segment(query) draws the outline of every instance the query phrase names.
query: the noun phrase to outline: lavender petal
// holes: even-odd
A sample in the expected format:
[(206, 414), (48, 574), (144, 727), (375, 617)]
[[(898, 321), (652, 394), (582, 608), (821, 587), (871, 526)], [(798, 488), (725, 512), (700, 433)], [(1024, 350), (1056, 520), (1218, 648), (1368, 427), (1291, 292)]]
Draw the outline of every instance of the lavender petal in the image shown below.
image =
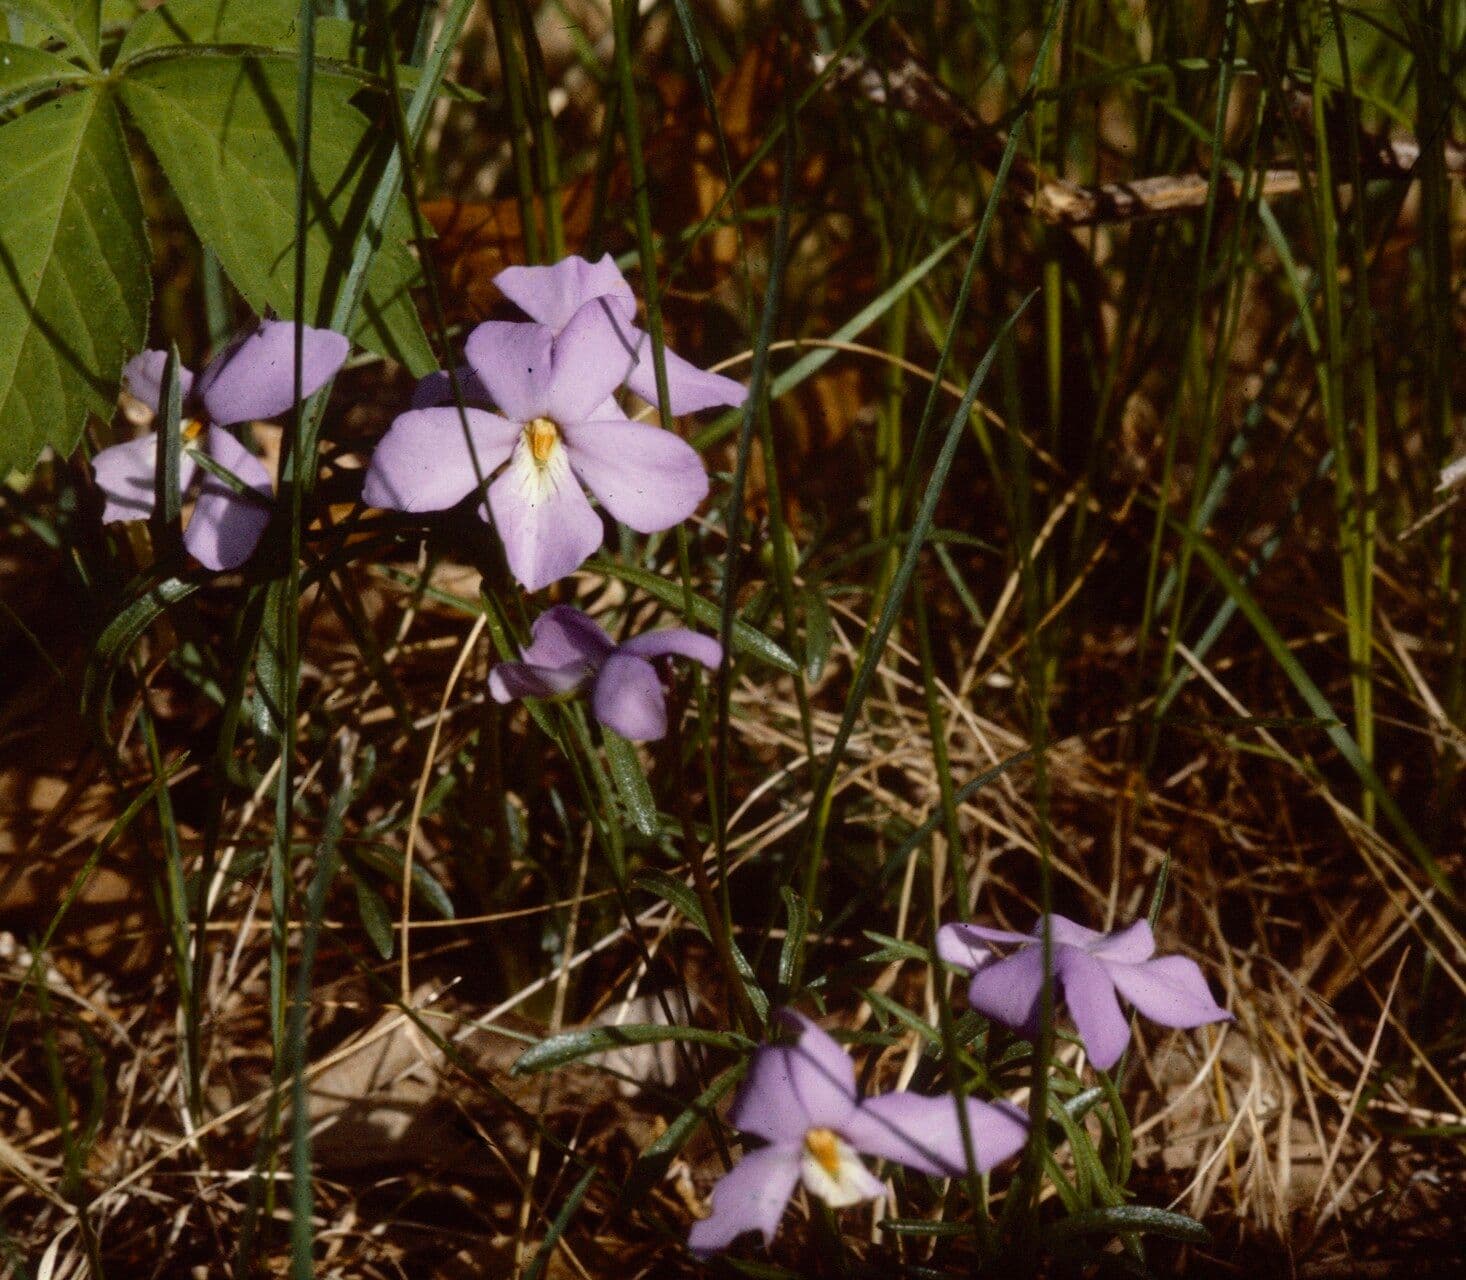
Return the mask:
[[(145, 518), (154, 510), (159, 446), (159, 434), (148, 433), (134, 439), (99, 451), (92, 460), (95, 480), (105, 499), (102, 519), (104, 523)], [(185, 451), (179, 459), (180, 489), (188, 488), (198, 465)]]
[(182, 538), (188, 551), (207, 568), (216, 571), (232, 570), (243, 564), (254, 551), (272, 515), (272, 488), (269, 474), (262, 463), (221, 426), (210, 427), (206, 446), (209, 456), (251, 488), (260, 500), (254, 501), (239, 495), (211, 473), (205, 480)]
[[(208, 365), (197, 381), (197, 391), (211, 422), (222, 426), (276, 417), (290, 410), (295, 403), (294, 374), (296, 325), (292, 322), (264, 321), (254, 330), (236, 339)], [(331, 330), (302, 326), (302, 398), (310, 396), (334, 376), (345, 360), (350, 348), (347, 338)]]
[(701, 456), (678, 436), (654, 426), (626, 421), (588, 421), (562, 428), (571, 466), (614, 518), (638, 532), (649, 533), (669, 529), (692, 514), (708, 492), (709, 482)]
[(688, 1239), (689, 1248), (696, 1254), (705, 1256), (727, 1247), (738, 1236), (748, 1231), (759, 1231), (766, 1247), (771, 1243), (781, 1217), (800, 1175), (801, 1152), (799, 1146), (777, 1145), (750, 1151), (718, 1181), (712, 1192), (712, 1215), (693, 1224)]
[(369, 464), (362, 491), (363, 502), (375, 507), (406, 512), (438, 511), (449, 508), (479, 487), (510, 455), (521, 434), (519, 426), (482, 409), (465, 409), (462, 419), (456, 406), (405, 411), (397, 417), (380, 441)]
[[(747, 401), (748, 389), (745, 385), (722, 375), (703, 370), (664, 346), (665, 366), (669, 398), (669, 412), (675, 416), (695, 413), (718, 406), (737, 407)], [(631, 330), (637, 360), (626, 378), (626, 385), (636, 394), (653, 405), (658, 403), (653, 352), (650, 336), (639, 330)]]
[(1130, 1032), (1129, 1023), (1120, 1008), (1113, 981), (1105, 965), (1081, 948), (1065, 946), (1056, 953), (1056, 974), (1062, 983), (1067, 1007), (1091, 1061), (1098, 1069), (1107, 1070), (1117, 1062), (1129, 1040)]
[(634, 317), (636, 309), (634, 294), (610, 255), (606, 254), (594, 264), (576, 255), (569, 256), (550, 266), (520, 266), (505, 268), (493, 279), (501, 292), (535, 321), (558, 331), (564, 328), (579, 308), (594, 299), (604, 298), (628, 321)]
[(646, 660), (618, 652), (611, 655), (604, 664), (596, 680), (592, 701), (593, 711), (598, 721), (629, 741), (653, 741), (664, 737), (668, 728), (665, 695), (656, 672)]
[[(843, 1134), (853, 1147), (866, 1154), (885, 1158), (937, 1177), (961, 1177), (969, 1170), (956, 1101), (952, 1095), (929, 1097), (903, 1091), (870, 1098), (862, 1102), (844, 1126)], [(976, 1170), (982, 1173), (1021, 1150), (1028, 1137), (1027, 1119), (1022, 1111), (1008, 1103), (990, 1104), (969, 1098), (965, 1100)]]
[[(162, 401), (162, 378), (168, 355), (166, 351), (149, 349), (132, 358), (124, 367), (122, 377), (124, 390), (156, 413)], [(195, 376), (189, 369), (179, 367), (180, 388), (184, 403), (188, 401)]]
[(672, 655), (682, 656), (700, 663), (710, 670), (718, 668), (722, 659), (722, 647), (715, 638), (682, 628), (672, 628), (642, 633), (620, 645), (620, 652), (644, 658)]
[(1187, 957), (1171, 955), (1136, 964), (1109, 964), (1105, 966), (1118, 992), (1148, 1018), (1164, 1026), (1179, 1028), (1191, 1028), (1213, 1022), (1231, 1020), (1233, 1016), (1214, 1001), (1205, 977), (1198, 965)]
[(465, 343), (465, 353), (472, 370), (492, 401), (508, 418), (524, 423), (548, 413), (550, 388), (555, 372), (554, 358), (555, 334), (550, 328), (537, 324), (489, 321), (476, 326)]
[(563, 451), (558, 449), (544, 468), (536, 464), (522, 435), (506, 468), (489, 488), (488, 503), (514, 577), (527, 590), (536, 591), (574, 572), (600, 546), (604, 529), (570, 470)]

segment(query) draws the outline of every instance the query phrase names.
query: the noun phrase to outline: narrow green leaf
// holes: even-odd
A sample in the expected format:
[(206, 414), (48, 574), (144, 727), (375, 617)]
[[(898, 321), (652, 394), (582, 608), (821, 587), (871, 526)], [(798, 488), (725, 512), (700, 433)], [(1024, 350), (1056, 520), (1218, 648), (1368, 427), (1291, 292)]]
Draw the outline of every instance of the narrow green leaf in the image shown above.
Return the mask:
[(1134, 1232), (1159, 1235), (1193, 1244), (1206, 1244), (1210, 1238), (1205, 1226), (1188, 1216), (1156, 1208), (1137, 1205), (1125, 1205), (1080, 1211), (1050, 1224), (1047, 1229), (1055, 1241), (1082, 1235), (1098, 1233), (1125, 1233)]
[[(294, 315), (295, 153), (295, 67), (284, 61), (203, 55), (189, 59), (151, 62), (134, 68), (123, 84), (124, 101), (158, 157), (191, 223), (253, 308)], [(359, 192), (371, 189), (392, 148), (389, 134), (373, 128), (350, 101), (360, 84), (344, 77), (319, 74), (314, 84), (306, 322), (326, 326), (346, 273), (364, 212)], [(368, 276), (366, 295), (351, 336), (366, 347), (401, 361), (419, 375), (436, 366), (409, 290), (419, 271), (407, 245), (407, 208), (398, 195)]]
[(523, 1075), (557, 1068), (597, 1054), (623, 1047), (674, 1041), (693, 1042), (744, 1054), (754, 1047), (752, 1041), (738, 1034), (680, 1025), (633, 1024), (614, 1027), (599, 1027), (570, 1032), (548, 1038), (523, 1053), (511, 1067), (511, 1075)]
[(560, 1238), (568, 1227), (598, 1171), (593, 1164), (585, 1172), (572, 1190), (551, 1224), (540, 1246), (525, 1273), (525, 1280), (539, 1280), (543, 1276)]
[(0, 127), (0, 153), (6, 160), (0, 175), (0, 476), (14, 468), (28, 468), (46, 444), (68, 454), (75, 445), (88, 412), (109, 418), (114, 410), (123, 363), (142, 346), (146, 335), (150, 259), (139, 198), (119, 120), (109, 93), (92, 89), (57, 98)]
[(49, 51), (12, 43), (0, 42), (0, 112), (11, 110), (33, 97), (87, 77), (88, 70)]
[(798, 969), (798, 959), (802, 950), (809, 920), (809, 909), (807, 903), (790, 886), (784, 886), (781, 890), (786, 909), (787, 931), (781, 949), (778, 970), (778, 981), (781, 988), (787, 989)]
[(604, 746), (613, 779), (636, 829), (644, 835), (655, 837), (660, 830), (659, 814), (649, 783), (634, 745), (610, 729), (603, 726), (602, 734)]
[[(589, 563), (589, 568), (637, 587), (669, 607), (680, 611), (684, 603), (684, 593), (678, 581), (639, 569), (614, 563), (598, 556)], [(732, 634), (732, 646), (736, 651), (757, 657), (789, 674), (798, 673), (797, 663), (783, 648), (747, 623), (735, 621)], [(715, 603), (694, 595), (691, 599), (691, 618), (686, 620), (714, 628), (718, 626), (719, 610)]]
[(684, 882), (660, 870), (649, 870), (638, 873), (632, 881), (638, 888), (670, 903), (706, 937), (711, 937), (705, 915), (693, 889)]
[(390, 959), (394, 950), (394, 937), (391, 914), (383, 897), (348, 861), (346, 865), (354, 886), (358, 910), (362, 924), (373, 944), (383, 959)]
[(742, 1076), (745, 1066), (740, 1062), (721, 1073), (696, 1099), (668, 1124), (664, 1132), (642, 1150), (618, 1198), (615, 1214), (619, 1215), (639, 1203), (645, 1192), (663, 1178), (672, 1161), (701, 1123), (713, 1114), (714, 1107)]
[(132, 646), (148, 627), (169, 607), (196, 591), (200, 583), (171, 577), (155, 584), (117, 613), (104, 629), (95, 645), (84, 677), (82, 704), (91, 714), (97, 714), (107, 698), (113, 676)]

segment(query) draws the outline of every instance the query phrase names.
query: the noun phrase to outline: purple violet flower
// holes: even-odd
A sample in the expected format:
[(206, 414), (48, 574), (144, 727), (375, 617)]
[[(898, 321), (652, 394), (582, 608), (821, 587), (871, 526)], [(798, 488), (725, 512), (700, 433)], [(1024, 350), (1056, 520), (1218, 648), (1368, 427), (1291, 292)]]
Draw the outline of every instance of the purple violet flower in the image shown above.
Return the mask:
[[(211, 571), (235, 569), (251, 556), (270, 518), (271, 480), (265, 468), (226, 428), (234, 424), (277, 417), (294, 405), (294, 349), (296, 325), (292, 322), (264, 321), (257, 328), (236, 336), (196, 379), (188, 369), (178, 370), (183, 398), (182, 437), (184, 447), (179, 460), (179, 488), (185, 491), (202, 468), (192, 454), (203, 434), (202, 451), (260, 496), (258, 502), (241, 496), (217, 477), (206, 473), (183, 539), (188, 551)], [(159, 433), (153, 432), (99, 451), (92, 461), (96, 481), (105, 498), (103, 522), (145, 518), (154, 510), (159, 452)], [(307, 397), (326, 383), (342, 365), (350, 347), (347, 339), (334, 331), (304, 327), (302, 390)], [(122, 376), (128, 392), (158, 413), (167, 352), (148, 349), (127, 363)]]
[(630, 741), (648, 741), (662, 738), (668, 729), (665, 697), (660, 679), (649, 659), (664, 655), (678, 655), (697, 661), (712, 670), (721, 662), (722, 648), (714, 638), (678, 628), (646, 632), (618, 645), (587, 615), (571, 606), (557, 605), (540, 614), (531, 627), (531, 644), (522, 651), (522, 661), (498, 663), (488, 677), (490, 693), (500, 704), (524, 697), (564, 698), (592, 683), (592, 711), (599, 722)]
[[(1130, 1022), (1121, 1010), (1117, 995), (1123, 995), (1137, 1010), (1160, 1025), (1190, 1029), (1208, 1023), (1232, 1020), (1233, 1016), (1214, 1001), (1200, 967), (1191, 959), (1176, 955), (1154, 958), (1155, 942), (1149, 923), (1144, 919), (1105, 935), (1062, 916), (1050, 915), (1053, 971), (1090, 1059), (1096, 1067), (1106, 1071), (1119, 1060), (1130, 1037)], [(941, 959), (973, 973), (968, 995), (970, 1005), (985, 1016), (1035, 1039), (1038, 1033), (1043, 979), (1042, 918), (1028, 934), (953, 922), (938, 930), (937, 951)], [(1014, 945), (1018, 948), (1000, 959), (992, 944)]]
[[(625, 385), (643, 400), (657, 405), (655, 370), (650, 336), (632, 323), (636, 313), (636, 296), (608, 253), (595, 264), (572, 254), (550, 266), (522, 266), (503, 269), (493, 280), (501, 292), (537, 322), (560, 334), (583, 305), (601, 299), (630, 363), (625, 373)], [(745, 402), (748, 388), (735, 380), (700, 369), (663, 346), (671, 414), (680, 416), (719, 406), (737, 407)]]
[(692, 514), (709, 489), (701, 457), (680, 437), (654, 426), (630, 421), (611, 398), (633, 359), (613, 321), (611, 306), (597, 299), (578, 309), (558, 331), (538, 323), (485, 322), (472, 331), (465, 347), (472, 374), (503, 416), (479, 408), (433, 407), (410, 410), (395, 420), (374, 453), (363, 487), (363, 500), (376, 507), (413, 512), (443, 510), (475, 491), (507, 461), (508, 465), (489, 486), (480, 514), (496, 524), (512, 574), (526, 590), (538, 590), (575, 571), (602, 543), (603, 525), (586, 498), (583, 483), (614, 518), (643, 534), (666, 530)]
[[(779, 1018), (798, 1033), (794, 1044), (759, 1047), (728, 1118), (733, 1125), (766, 1140), (767, 1145), (746, 1153), (712, 1190), (712, 1215), (692, 1225), (689, 1248), (703, 1256), (724, 1248), (745, 1231), (759, 1230), (767, 1247), (798, 1180), (834, 1209), (884, 1196), (883, 1184), (862, 1164), (856, 1152), (896, 1162), (935, 1177), (961, 1177), (969, 1170), (956, 1099), (951, 1095), (929, 1097), (903, 1091), (858, 1100), (852, 1059), (825, 1031), (803, 1016), (785, 1009)], [(1028, 1136), (1027, 1117), (1009, 1103), (988, 1104), (969, 1098), (965, 1100), (976, 1170), (984, 1172), (1021, 1150)]]

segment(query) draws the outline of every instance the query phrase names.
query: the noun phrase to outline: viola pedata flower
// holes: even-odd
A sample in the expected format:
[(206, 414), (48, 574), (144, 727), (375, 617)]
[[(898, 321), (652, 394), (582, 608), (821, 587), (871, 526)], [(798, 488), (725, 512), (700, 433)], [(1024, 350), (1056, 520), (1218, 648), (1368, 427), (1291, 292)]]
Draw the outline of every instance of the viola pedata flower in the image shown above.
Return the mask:
[(592, 685), (592, 710), (598, 721), (630, 741), (647, 741), (662, 738), (668, 729), (663, 685), (649, 659), (666, 655), (683, 656), (715, 669), (721, 660), (722, 648), (715, 639), (681, 628), (645, 632), (617, 646), (592, 618), (572, 607), (558, 604), (537, 617), (531, 629), (531, 644), (522, 651), (522, 661), (498, 663), (490, 673), (489, 690), (499, 704), (526, 697), (563, 698)]
[[(658, 403), (651, 337), (633, 324), (637, 302), (631, 288), (608, 253), (595, 264), (572, 254), (551, 266), (522, 266), (503, 269), (494, 279), (501, 292), (537, 322), (559, 334), (583, 305), (600, 299), (608, 320), (613, 324), (625, 354), (624, 384), (635, 394), (654, 405)], [(680, 416), (719, 406), (736, 407), (745, 402), (748, 388), (735, 380), (700, 369), (663, 346), (671, 414)]]
[(363, 499), (374, 506), (412, 512), (441, 510), (456, 504), (508, 463), (488, 487), (485, 519), (491, 512), (514, 576), (526, 590), (538, 590), (573, 572), (601, 544), (603, 529), (583, 490), (585, 484), (614, 518), (643, 534), (666, 530), (691, 515), (708, 491), (707, 473), (698, 454), (680, 437), (654, 426), (630, 421), (611, 397), (624, 378), (630, 357), (604, 303), (595, 300), (580, 308), (559, 331), (541, 324), (486, 322), (472, 331), (465, 348), (473, 376), (500, 413), (444, 406), (415, 409), (398, 416), (378, 446), (364, 482)]
[[(237, 337), (197, 377), (184, 368), (179, 373), (183, 402), (183, 449), (179, 461), (179, 489), (185, 490), (202, 469), (192, 453), (198, 448), (259, 496), (257, 501), (242, 496), (207, 471), (183, 538), (189, 552), (210, 570), (235, 569), (251, 556), (270, 518), (271, 482), (265, 467), (225, 428), (234, 424), (277, 417), (294, 404), (295, 323), (265, 320), (256, 328)], [(99, 451), (92, 461), (96, 480), (105, 497), (103, 522), (146, 518), (154, 509), (160, 437), (152, 431), (133, 440)], [(348, 339), (334, 331), (304, 327), (302, 392), (310, 396), (335, 374), (349, 353)], [(128, 363), (123, 374), (126, 389), (156, 413), (160, 405), (167, 352), (148, 349)]]
[[(1117, 1063), (1130, 1037), (1130, 1025), (1118, 1002), (1121, 995), (1146, 1017), (1167, 1027), (1188, 1028), (1233, 1018), (1214, 1001), (1199, 965), (1183, 956), (1154, 957), (1155, 940), (1146, 919), (1104, 935), (1058, 914), (1050, 915), (1053, 973), (1091, 1061), (1102, 1070)], [(961, 923), (946, 924), (938, 931), (937, 950), (943, 960), (973, 972), (968, 999), (973, 1009), (1034, 1039), (1038, 1033), (1043, 976), (1042, 919), (1026, 934)], [(993, 945), (1017, 948), (1000, 958)]]
[[(711, 1216), (692, 1225), (688, 1246), (697, 1254), (708, 1254), (724, 1248), (745, 1231), (759, 1230), (767, 1247), (797, 1182), (835, 1209), (884, 1196), (883, 1184), (863, 1165), (856, 1152), (889, 1160), (937, 1177), (963, 1176), (968, 1168), (956, 1098), (950, 1095), (927, 1097), (904, 1091), (859, 1100), (856, 1092), (854, 1066), (848, 1054), (824, 1031), (801, 1015), (785, 1009), (779, 1018), (797, 1034), (792, 1044), (765, 1046), (755, 1051), (749, 1072), (728, 1118), (736, 1127), (762, 1138), (769, 1144), (747, 1153), (713, 1188)], [(983, 1173), (1020, 1150), (1028, 1137), (1027, 1119), (1015, 1106), (965, 1099), (976, 1170)]]

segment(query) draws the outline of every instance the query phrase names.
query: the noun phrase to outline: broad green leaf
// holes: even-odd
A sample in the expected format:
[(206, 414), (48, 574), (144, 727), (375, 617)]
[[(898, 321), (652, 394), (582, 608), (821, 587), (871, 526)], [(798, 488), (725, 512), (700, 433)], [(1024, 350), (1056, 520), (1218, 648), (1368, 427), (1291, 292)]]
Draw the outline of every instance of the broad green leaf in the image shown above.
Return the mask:
[(84, 78), (89, 74), (86, 69), (53, 53), (23, 45), (0, 42), (0, 112), (7, 111), (44, 92)]
[(99, 49), (100, 0), (0, 0), (0, 12), (7, 11), (24, 19), (28, 19), (60, 38), (84, 57), (93, 68), (98, 68), (97, 54)]
[[(174, 46), (243, 46), (292, 53), (298, 45), (299, 0), (172, 0), (142, 16), (129, 30), (115, 60), (118, 67), (147, 51)], [(316, 47), (318, 57), (347, 57), (353, 24), (341, 19), (317, 18)]]
[(570, 1032), (548, 1038), (523, 1053), (511, 1067), (511, 1075), (521, 1075), (560, 1067), (584, 1058), (622, 1047), (672, 1041), (690, 1041), (738, 1052), (746, 1052), (754, 1046), (747, 1038), (735, 1033), (710, 1030), (692, 1026), (653, 1024), (629, 1024), (624, 1026), (600, 1027)]
[(0, 476), (13, 468), (28, 468), (47, 443), (68, 454), (76, 443), (89, 411), (108, 418), (114, 410), (123, 362), (142, 347), (146, 334), (150, 258), (139, 198), (115, 105), (107, 91), (94, 90), (61, 96), (0, 127), (0, 153), (6, 160), (0, 175)]
[[(136, 66), (123, 82), (124, 100), (161, 163), (178, 198), (201, 239), (212, 248), (239, 291), (256, 310), (294, 316), (295, 140), (295, 66), (283, 61), (202, 55)], [(349, 100), (359, 87), (355, 81), (322, 73), (315, 81), (307, 246), (307, 323), (325, 325), (346, 270), (364, 213), (365, 198), (393, 146), (390, 131), (374, 129)], [(406, 206), (399, 196), (372, 267), (353, 338), (364, 346), (403, 362), (418, 376), (436, 365), (409, 291), (418, 267), (407, 247)]]

